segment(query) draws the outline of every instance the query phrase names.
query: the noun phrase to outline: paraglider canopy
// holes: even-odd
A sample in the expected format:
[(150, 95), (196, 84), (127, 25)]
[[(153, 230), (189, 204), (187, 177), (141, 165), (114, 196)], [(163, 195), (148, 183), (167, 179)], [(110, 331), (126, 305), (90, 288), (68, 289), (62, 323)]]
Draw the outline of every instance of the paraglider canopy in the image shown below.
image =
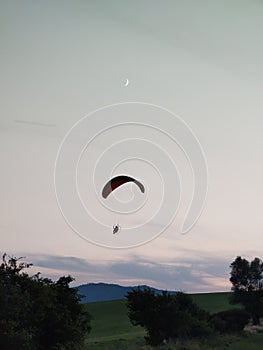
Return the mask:
[(120, 186), (128, 182), (134, 182), (140, 189), (143, 194), (145, 191), (145, 189), (142, 183), (135, 179), (131, 177), (125, 175), (121, 175), (113, 178), (106, 183), (102, 191), (102, 194), (103, 198), (107, 198), (110, 194), (113, 191)]

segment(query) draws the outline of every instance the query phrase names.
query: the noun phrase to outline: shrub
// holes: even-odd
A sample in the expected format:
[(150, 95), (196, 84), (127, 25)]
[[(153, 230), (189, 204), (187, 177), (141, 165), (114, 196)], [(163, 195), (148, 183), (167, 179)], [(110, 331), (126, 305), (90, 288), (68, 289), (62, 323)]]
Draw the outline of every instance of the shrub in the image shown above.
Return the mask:
[(210, 321), (215, 330), (219, 332), (220, 333), (237, 333), (242, 331), (247, 323), (248, 323), (250, 316), (248, 312), (244, 310), (233, 309), (233, 310), (222, 311), (211, 315), (210, 317)]
[(147, 332), (146, 340), (148, 344), (155, 346), (168, 341), (175, 341), (178, 339), (201, 338), (205, 337), (212, 332), (212, 329), (207, 322), (209, 314), (201, 309), (195, 304), (190, 296), (181, 292), (174, 295), (164, 292), (160, 295), (156, 295), (152, 290), (148, 289), (143, 290), (137, 289), (127, 294), (128, 309), (129, 309), (128, 315), (131, 321), (135, 325), (139, 325), (145, 328)]

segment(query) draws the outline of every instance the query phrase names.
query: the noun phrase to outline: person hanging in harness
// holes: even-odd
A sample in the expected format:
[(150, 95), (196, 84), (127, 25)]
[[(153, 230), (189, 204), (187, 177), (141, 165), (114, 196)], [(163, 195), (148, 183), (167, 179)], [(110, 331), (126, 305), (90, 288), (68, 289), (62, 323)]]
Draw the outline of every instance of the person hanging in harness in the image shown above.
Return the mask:
[(119, 225), (117, 224), (113, 226), (113, 234), (117, 234), (120, 230), (121, 229)]

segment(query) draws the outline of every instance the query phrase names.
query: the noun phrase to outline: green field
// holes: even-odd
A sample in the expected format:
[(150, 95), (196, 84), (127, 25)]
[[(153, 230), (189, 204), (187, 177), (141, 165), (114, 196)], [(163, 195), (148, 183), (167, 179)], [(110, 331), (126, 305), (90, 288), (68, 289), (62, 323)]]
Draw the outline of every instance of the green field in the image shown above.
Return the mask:
[(194, 301), (194, 302), (198, 304), (200, 308), (204, 309), (212, 313), (230, 309), (231, 308), (238, 308), (239, 306), (229, 304), (228, 300), (231, 293), (229, 292), (220, 292), (216, 293), (207, 293), (193, 294), (191, 295)]
[[(92, 317), (92, 331), (87, 337), (85, 350), (147, 350), (152, 348), (145, 345), (144, 337), (145, 333), (141, 327), (136, 327), (131, 324), (127, 316), (127, 309), (124, 300), (91, 303), (85, 304)], [(247, 335), (241, 338), (233, 337), (225, 337), (219, 340), (215, 340), (214, 344), (210, 341), (208, 346), (203, 344), (201, 348), (198, 343), (174, 346), (168, 345), (155, 349), (169, 350), (179, 350), (183, 349), (188, 350), (210, 350), (208, 349), (221, 350), (225, 349), (234, 350), (263, 350), (263, 334), (254, 334), (252, 335)], [(206, 293), (204, 294), (193, 294), (192, 296), (195, 302), (202, 308), (213, 313), (219, 311), (226, 310), (234, 307), (228, 301), (229, 293)]]
[(124, 300), (120, 300), (116, 301), (111, 301), (90, 303), (86, 305), (89, 312), (93, 316), (92, 325), (92, 330), (89, 336), (89, 340), (95, 341), (100, 340), (102, 337), (108, 339), (119, 337), (131, 337), (139, 335), (144, 335), (144, 330), (140, 327), (136, 327), (131, 324), (127, 315), (127, 309)]

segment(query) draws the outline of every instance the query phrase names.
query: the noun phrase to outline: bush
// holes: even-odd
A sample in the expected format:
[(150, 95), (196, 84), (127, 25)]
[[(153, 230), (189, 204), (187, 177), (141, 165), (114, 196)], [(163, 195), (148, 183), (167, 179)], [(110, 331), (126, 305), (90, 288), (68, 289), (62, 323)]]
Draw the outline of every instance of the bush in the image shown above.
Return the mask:
[(247, 323), (248, 323), (250, 316), (248, 312), (244, 310), (233, 309), (233, 310), (222, 311), (211, 315), (210, 317), (210, 321), (215, 330), (222, 334), (223, 333), (237, 333), (242, 331)]
[(140, 290), (138, 288), (127, 294), (128, 314), (131, 321), (134, 325), (139, 325), (145, 328), (147, 332), (146, 340), (148, 344), (155, 346), (168, 341), (176, 341), (177, 339), (202, 338), (210, 334), (212, 330), (207, 321), (209, 314), (203, 310), (202, 310), (195, 304), (190, 296), (180, 292), (174, 295), (164, 292), (160, 295), (156, 295), (152, 290), (148, 289)]

